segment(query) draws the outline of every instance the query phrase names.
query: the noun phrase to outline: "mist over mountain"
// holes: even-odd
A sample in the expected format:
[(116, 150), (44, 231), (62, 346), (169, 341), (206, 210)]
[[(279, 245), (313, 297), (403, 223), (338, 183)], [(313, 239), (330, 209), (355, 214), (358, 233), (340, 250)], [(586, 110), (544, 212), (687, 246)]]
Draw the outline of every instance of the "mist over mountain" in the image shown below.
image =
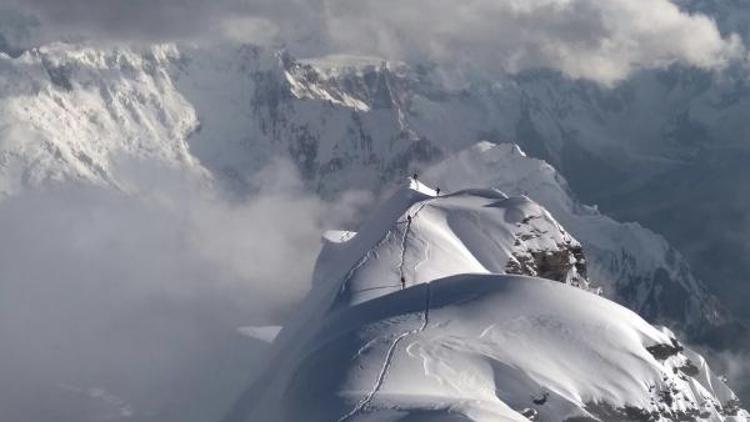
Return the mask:
[[(517, 287), (510, 273), (550, 279), (597, 293), (604, 298), (579, 300), (594, 307), (611, 300), (633, 312), (618, 329), (637, 333), (643, 341), (618, 344), (638, 355), (657, 343), (677, 341), (687, 352), (644, 365), (642, 374), (674, 370), (683, 377), (653, 388), (682, 396), (670, 405), (660, 393), (601, 385), (608, 393), (605, 408), (569, 398), (585, 391), (558, 371), (546, 381), (528, 373), (544, 373), (534, 365), (523, 366), (525, 390), (513, 394), (557, 393), (571, 416), (607, 421), (632, 407), (660, 413), (661, 420), (700, 420), (701, 389), (726, 375), (728, 390), (708, 391), (714, 411), (706, 420), (733, 420), (740, 408), (729, 388), (749, 401), (750, 218), (747, 188), (750, 183), (750, 84), (747, 49), (750, 9), (741, 1), (698, 0), (650, 1), (474, 0), (460, 5), (445, 1), (185, 1), (1, 0), (0, 5), (0, 305), (0, 348), (0, 410), (13, 421), (77, 420), (200, 421), (222, 419), (267, 361), (270, 335), (294, 319), (301, 303), (342, 279), (339, 266), (323, 282), (318, 269), (333, 238), (319, 239), (325, 230), (337, 227), (341, 249), (410, 175), (446, 192), (493, 189), (534, 202), (556, 223), (515, 235), (524, 242), (559, 224), (568, 235), (544, 246), (503, 244), (504, 225), (485, 222), (493, 235), (443, 235), (430, 238), (427, 255), (446, 249), (445, 263), (462, 254), (455, 242), (464, 243), (474, 257), (444, 274), (420, 267), (419, 292), (434, 281), (478, 272), (545, 307), (557, 287)], [(523, 399), (500, 394), (497, 399), (529, 420), (556, 420), (555, 411), (528, 405), (538, 416), (524, 415)], [(393, 317), (411, 314), (418, 301), (392, 290)], [(446, 420), (418, 405), (409, 414), (383, 413), (394, 420)], [(605, 355), (615, 372), (634, 368), (596, 345), (588, 352)], [(300, 347), (331, 347), (325, 326)], [(510, 300), (467, 281), (468, 290), (486, 291), (488, 304)], [(468, 367), (443, 357), (424, 361), (462, 371)], [(364, 411), (377, 401), (366, 391), (352, 407)], [(575, 338), (594, 339), (602, 333), (582, 329)], [(707, 368), (702, 379), (685, 362)], [(392, 280), (388, 271), (376, 266), (370, 272)], [(299, 388), (280, 375), (275, 385)], [(367, 251), (355, 249), (350, 258), (370, 257)], [(360, 385), (340, 391), (350, 400)], [(461, 290), (457, 281), (448, 281), (446, 291)], [(490, 352), (492, 364), (509, 361)], [(495, 321), (492, 312), (474, 321)], [(347, 306), (374, 299), (366, 295)]]

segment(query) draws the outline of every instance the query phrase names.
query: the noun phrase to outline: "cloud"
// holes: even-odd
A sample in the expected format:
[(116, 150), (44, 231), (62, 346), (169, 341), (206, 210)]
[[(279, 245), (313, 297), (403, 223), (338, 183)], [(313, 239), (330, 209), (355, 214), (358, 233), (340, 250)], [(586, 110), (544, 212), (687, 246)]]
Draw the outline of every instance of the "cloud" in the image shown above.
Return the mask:
[(552, 68), (574, 78), (584, 78), (606, 83), (618, 82), (639, 68), (663, 67), (675, 63), (704, 68), (719, 68), (743, 50), (737, 37), (722, 38), (714, 22), (702, 15), (688, 15), (667, 0), (472, 0), (461, 2), (446, 0), (390, 0), (355, 2), (329, 0), (327, 10), (330, 35), (334, 44), (345, 50), (361, 48), (392, 57), (438, 61), (513, 72), (534, 68)]
[(43, 29), (48, 32), (44, 35), (53, 36), (96, 35), (111, 39), (145, 40), (188, 37), (192, 34), (202, 32), (205, 26), (214, 26), (217, 20), (232, 13), (232, 2), (222, 1), (214, 3), (195, 0), (130, 0), (126, 1), (118, 0), (4, 0), (8, 4), (39, 17), (43, 23)]
[(262, 351), (261, 345), (236, 334), (237, 327), (252, 324), (282, 324), (285, 316), (307, 291), (323, 228), (352, 220), (369, 197), (359, 192), (347, 193), (334, 205), (302, 191), (302, 185), (291, 163), (274, 160), (255, 180), (257, 193), (250, 200), (229, 200), (214, 189), (200, 186), (167, 169), (129, 167), (131, 194), (90, 187), (68, 186), (22, 194), (0, 201), (0, 345), (0, 406), (6, 421), (100, 420), (171, 421), (218, 420), (247, 380)]
[(448, 0), (221, 0), (209, 2), (194, 0), (10, 0), (42, 19), (43, 25), (55, 34), (74, 33), (93, 35), (98, 39), (166, 40), (171, 39), (215, 39), (217, 35), (239, 41), (279, 45), (283, 43), (299, 54), (347, 53), (377, 55), (393, 59), (436, 62), (448, 65), (469, 66), (485, 72), (517, 72), (527, 69), (552, 68), (574, 78), (584, 78), (610, 84), (623, 79), (638, 69), (660, 67), (676, 63), (708, 69), (721, 68), (734, 58), (741, 57), (744, 49), (738, 36), (722, 36), (713, 20), (704, 15), (687, 13), (668, 0), (470, 0), (459, 2)]
[(285, 24), (294, 21), (299, 22), (311, 16), (296, 6), (297, 0), (217, 0), (213, 1), (195, 0), (0, 0), (0, 5), (5, 5), (4, 14), (18, 11), (37, 18), (41, 23), (36, 30), (34, 42), (47, 42), (51, 40), (84, 38), (101, 42), (153, 42), (178, 40), (199, 41), (213, 41), (223, 38), (256, 43), (272, 43), (277, 40), (278, 24)]

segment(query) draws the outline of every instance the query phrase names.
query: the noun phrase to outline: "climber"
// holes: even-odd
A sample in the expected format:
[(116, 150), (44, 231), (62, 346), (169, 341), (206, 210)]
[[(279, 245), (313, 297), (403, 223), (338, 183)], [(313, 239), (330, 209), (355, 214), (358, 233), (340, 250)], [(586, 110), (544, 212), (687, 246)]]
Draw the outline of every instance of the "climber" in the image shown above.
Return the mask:
[(418, 180), (418, 174), (416, 173), (414, 173), (412, 177), (415, 182), (419, 181)]
[(411, 215), (407, 215), (407, 220), (408, 224), (411, 224), (412, 222), (412, 217)]
[(436, 187), (436, 196), (439, 197), (440, 195), (440, 187)]
[(401, 282), (401, 288), (404, 289), (405, 289), (405, 287), (406, 281), (404, 276), (401, 276), (400, 280)]

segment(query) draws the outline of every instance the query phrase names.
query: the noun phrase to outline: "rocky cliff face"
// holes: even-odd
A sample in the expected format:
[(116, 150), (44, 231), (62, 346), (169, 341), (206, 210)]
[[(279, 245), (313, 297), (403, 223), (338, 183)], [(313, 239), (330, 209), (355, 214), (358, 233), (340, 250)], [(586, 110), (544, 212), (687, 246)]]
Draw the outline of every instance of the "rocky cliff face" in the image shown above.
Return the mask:
[(555, 222), (555, 227), (551, 230), (558, 230), (562, 236), (561, 242), (555, 242), (553, 246), (547, 245), (543, 248), (538, 247), (539, 239), (550, 235), (548, 228), (542, 228), (533, 220), (544, 220), (550, 218), (544, 210), (542, 214), (528, 215), (515, 225), (512, 257), (506, 266), (506, 273), (511, 274), (526, 275), (548, 279), (583, 288), (590, 288), (590, 282), (587, 278), (587, 262), (581, 244), (567, 233), (564, 228)]

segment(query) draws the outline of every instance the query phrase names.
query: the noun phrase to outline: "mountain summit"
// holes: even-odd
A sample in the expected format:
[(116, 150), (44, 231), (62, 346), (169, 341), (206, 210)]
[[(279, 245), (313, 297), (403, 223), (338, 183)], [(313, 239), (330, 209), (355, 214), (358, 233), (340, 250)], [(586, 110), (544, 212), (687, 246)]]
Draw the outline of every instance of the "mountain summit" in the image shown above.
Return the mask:
[(525, 196), (510, 197), (497, 190), (464, 190), (444, 195), (414, 180), (379, 208), (357, 233), (345, 231), (329, 232), (315, 272), (313, 289), (294, 318), (275, 340), (268, 369), (246, 392), (225, 421), (567, 421), (747, 421), (749, 416), (732, 391), (708, 368), (704, 359), (681, 344), (667, 328), (656, 328), (631, 311), (598, 295), (586, 277), (586, 260), (580, 245), (545, 209)]

